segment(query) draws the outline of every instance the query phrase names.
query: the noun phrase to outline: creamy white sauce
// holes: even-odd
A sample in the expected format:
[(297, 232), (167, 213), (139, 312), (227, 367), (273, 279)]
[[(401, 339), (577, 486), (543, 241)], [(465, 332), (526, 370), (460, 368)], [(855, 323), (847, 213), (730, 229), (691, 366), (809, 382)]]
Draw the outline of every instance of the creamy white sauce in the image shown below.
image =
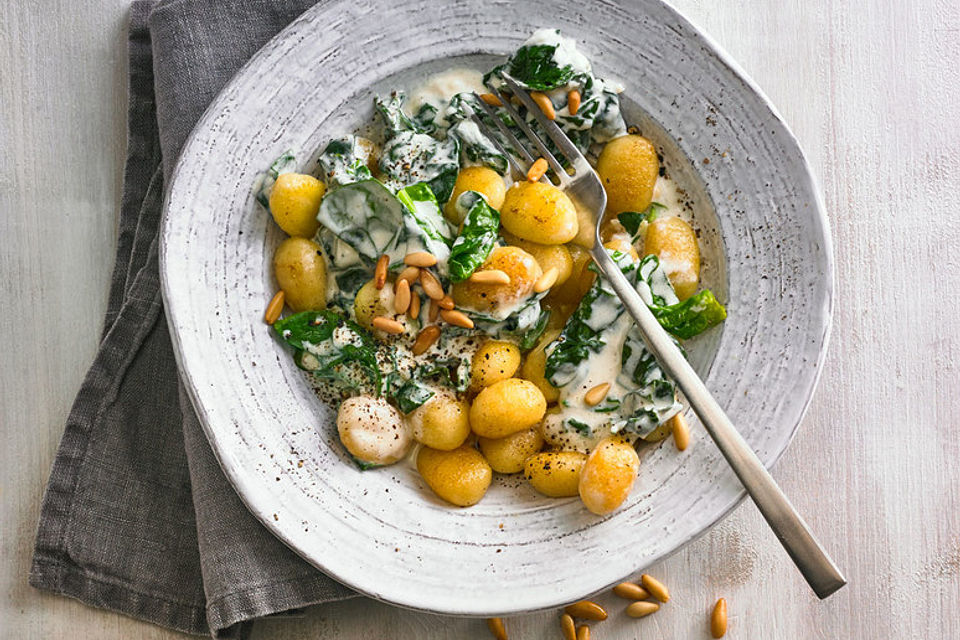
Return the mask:
[(459, 93), (468, 92), (482, 93), (486, 91), (482, 83), (483, 74), (477, 70), (458, 67), (434, 74), (428, 77), (410, 93), (405, 109), (409, 115), (416, 114), (424, 104), (429, 104), (437, 108), (438, 118), (437, 122), (441, 127), (449, 124), (443, 116), (447, 104), (452, 97)]

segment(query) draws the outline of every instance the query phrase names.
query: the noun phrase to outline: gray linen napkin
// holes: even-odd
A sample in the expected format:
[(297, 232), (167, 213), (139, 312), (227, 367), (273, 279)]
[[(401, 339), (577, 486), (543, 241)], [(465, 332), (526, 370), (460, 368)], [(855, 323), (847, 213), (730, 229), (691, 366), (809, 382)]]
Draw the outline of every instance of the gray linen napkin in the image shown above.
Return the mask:
[(356, 595), (312, 567), (276, 539), (248, 512), (220, 470), (178, 377), (160, 296), (157, 245), (164, 183), (193, 125), (216, 94), (249, 57), (315, 0), (139, 0), (132, 5), (130, 18), (128, 142), (116, 259), (101, 346), (71, 409), (43, 502), (30, 578), (31, 585), (181, 631), (225, 637), (246, 637), (254, 618)]

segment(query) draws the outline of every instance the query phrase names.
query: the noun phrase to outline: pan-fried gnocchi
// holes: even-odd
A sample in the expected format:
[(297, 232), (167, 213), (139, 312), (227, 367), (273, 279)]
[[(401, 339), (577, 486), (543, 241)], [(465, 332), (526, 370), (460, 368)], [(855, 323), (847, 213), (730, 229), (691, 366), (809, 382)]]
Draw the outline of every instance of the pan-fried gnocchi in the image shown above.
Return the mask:
[[(699, 232), (654, 142), (627, 125), (620, 110), (621, 85), (595, 77), (589, 61), (557, 30), (541, 29), (489, 74), (458, 69), (431, 78), (408, 99), (402, 90), (374, 99), (377, 133), (368, 138), (349, 133), (329, 141), (319, 154), (316, 173), (304, 171), (293, 154), (285, 153), (258, 177), (254, 195), (287, 237), (272, 255), (277, 291), (265, 292), (271, 312), (263, 314), (325, 403), (335, 408), (338, 439), (359, 473), (398, 463), (416, 467), (425, 490), (451, 506), (468, 507), (482, 500), (497, 474), (519, 474), (543, 498), (579, 498), (588, 511), (602, 516), (619, 508), (629, 497), (641, 461), (635, 447), (669, 437), (671, 419), (682, 410), (674, 383), (664, 374), (608, 284), (597, 276), (592, 256), (605, 250), (648, 304), (661, 325), (678, 340), (687, 340), (723, 321), (727, 311), (709, 290), (701, 290)], [(608, 197), (597, 248), (594, 214), (563, 189), (546, 159), (509, 158), (512, 147), (477, 125), (475, 117), (488, 118), (478, 100), (497, 110), (502, 99), (517, 103), (518, 119), (535, 121), (502, 81), (506, 71), (521, 87), (544, 93), (556, 124), (595, 166)], [(523, 139), (517, 119), (500, 116), (503, 126)]]

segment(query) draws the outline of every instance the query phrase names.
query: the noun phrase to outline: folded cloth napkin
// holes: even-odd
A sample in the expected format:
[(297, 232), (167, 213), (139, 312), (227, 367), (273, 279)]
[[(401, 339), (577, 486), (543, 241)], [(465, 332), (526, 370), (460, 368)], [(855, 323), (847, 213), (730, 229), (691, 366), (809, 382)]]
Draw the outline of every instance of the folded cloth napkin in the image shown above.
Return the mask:
[(130, 14), (128, 142), (116, 261), (100, 348), (72, 407), (44, 497), (30, 579), (31, 585), (184, 632), (222, 637), (246, 637), (255, 618), (314, 604), (352, 597), (356, 594), (306, 563), (274, 537), (246, 509), (220, 470), (179, 379), (161, 301), (158, 266), (158, 235), (164, 183), (191, 128), (218, 91), (253, 53), (316, 0), (140, 0), (132, 5)]

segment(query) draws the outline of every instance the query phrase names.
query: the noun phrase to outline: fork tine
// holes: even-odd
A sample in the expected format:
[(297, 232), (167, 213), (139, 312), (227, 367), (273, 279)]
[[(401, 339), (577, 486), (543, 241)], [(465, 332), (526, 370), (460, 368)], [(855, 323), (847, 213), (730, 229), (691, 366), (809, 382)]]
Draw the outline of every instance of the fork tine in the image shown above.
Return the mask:
[(506, 73), (501, 76), (511, 90), (520, 100), (537, 121), (551, 139), (571, 163), (577, 172), (589, 167), (589, 164), (578, 148), (568, 138), (554, 121), (548, 119), (526, 91), (511, 78)]
[[(570, 182), (570, 178), (563, 166), (554, 156), (539, 137), (529, 126), (517, 111), (499, 91), (493, 90), (494, 95), (498, 97), (502, 103), (503, 107), (530, 141), (536, 146), (542, 157), (546, 159), (549, 164), (558, 178), (561, 186), (565, 186)], [(533, 106), (538, 112), (540, 107)]]
[(484, 134), (496, 145), (498, 149), (505, 154), (511, 167), (520, 179), (524, 178), (529, 167), (535, 160), (527, 150), (506, 126), (492, 109), (491, 107), (478, 97), (477, 103), (480, 108), (494, 123), (500, 133), (513, 147), (517, 149), (516, 153), (520, 154), (527, 163), (527, 168), (523, 167), (517, 161), (514, 153), (507, 150), (503, 144), (493, 135), (489, 128), (468, 104), (463, 103), (472, 119)]

